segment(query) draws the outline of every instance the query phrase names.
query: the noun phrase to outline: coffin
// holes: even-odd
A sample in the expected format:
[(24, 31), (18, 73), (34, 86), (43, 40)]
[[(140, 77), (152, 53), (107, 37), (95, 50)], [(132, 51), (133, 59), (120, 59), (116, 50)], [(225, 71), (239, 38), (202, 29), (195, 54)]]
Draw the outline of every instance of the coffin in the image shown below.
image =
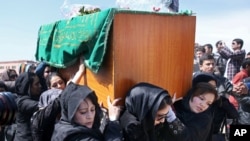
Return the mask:
[[(172, 95), (176, 93), (177, 98), (183, 96), (191, 86), (193, 67), (193, 58), (195, 38), (196, 17), (191, 15), (154, 13), (150, 12), (122, 11), (114, 13), (107, 39), (106, 51), (101, 65), (98, 72), (94, 72), (90, 69), (87, 69), (86, 74), (82, 78), (80, 83), (87, 85), (94, 90), (98, 96), (99, 100), (103, 102), (105, 106), (107, 97), (109, 94), (112, 99), (120, 97), (124, 98), (128, 90), (134, 85), (139, 82), (149, 82), (164, 88)], [(69, 73), (69, 70), (65, 69), (61, 69), (61, 74)]]

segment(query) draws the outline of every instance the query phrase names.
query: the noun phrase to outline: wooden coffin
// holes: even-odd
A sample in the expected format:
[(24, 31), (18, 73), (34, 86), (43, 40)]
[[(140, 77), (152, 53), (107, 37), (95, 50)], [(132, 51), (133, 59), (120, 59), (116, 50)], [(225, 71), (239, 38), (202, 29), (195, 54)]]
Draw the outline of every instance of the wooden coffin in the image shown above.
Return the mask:
[(94, 89), (98, 96), (99, 100), (103, 102), (106, 107), (106, 100), (108, 95), (110, 95), (112, 99), (120, 97), (125, 98), (126, 92), (135, 84), (139, 82), (149, 82), (162, 87), (169, 91), (172, 96), (175, 92), (178, 98), (179, 97), (183, 96), (190, 87), (191, 83), (193, 68), (193, 54), (195, 39), (195, 30), (196, 16), (171, 15), (148, 13), (133, 13), (119, 12), (115, 14), (108, 40), (108, 47), (102, 66), (97, 74), (96, 74), (87, 69), (86, 75), (82, 79), (81, 83), (89, 86), (90, 88)]

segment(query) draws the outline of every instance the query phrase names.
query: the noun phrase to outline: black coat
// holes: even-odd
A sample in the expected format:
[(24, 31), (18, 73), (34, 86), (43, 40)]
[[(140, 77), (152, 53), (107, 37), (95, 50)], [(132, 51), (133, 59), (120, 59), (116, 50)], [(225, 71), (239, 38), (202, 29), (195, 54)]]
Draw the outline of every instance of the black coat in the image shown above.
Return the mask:
[(33, 141), (31, 131), (30, 125), (31, 127), (30, 120), (34, 112), (38, 110), (38, 101), (32, 99), (28, 96), (22, 96), (18, 98), (17, 97), (18, 114), (17, 112), (16, 119), (16, 124), (17, 126), (14, 141)]
[(31, 124), (32, 131), (33, 141), (50, 141), (54, 130), (54, 126), (60, 116), (61, 112), (61, 110), (59, 98), (57, 98), (54, 100), (45, 107), (42, 109), (40, 109), (34, 113), (32, 117)]
[(239, 104), (239, 108), (238, 111), (239, 115), (239, 119), (238, 120), (239, 124), (248, 125), (250, 125), (250, 95), (248, 94), (249, 95), (237, 96), (236, 97), (236, 98)]
[(38, 104), (39, 96), (34, 96), (31, 94), (29, 92), (30, 87), (32, 82), (31, 79), (36, 75), (33, 73), (27, 73), (25, 72), (18, 76), (17, 81), (16, 79), (15, 87), (17, 95), (18, 95), (17, 102), (18, 111), (16, 117), (16, 124), (17, 126), (14, 141), (32, 141), (31, 127), (30, 122), (32, 116), (34, 112), (38, 110)]

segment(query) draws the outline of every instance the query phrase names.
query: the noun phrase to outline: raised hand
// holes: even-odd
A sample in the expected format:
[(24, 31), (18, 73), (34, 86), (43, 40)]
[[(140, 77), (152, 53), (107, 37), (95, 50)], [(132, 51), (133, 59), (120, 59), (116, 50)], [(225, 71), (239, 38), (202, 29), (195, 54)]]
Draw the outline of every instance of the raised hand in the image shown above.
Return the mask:
[(108, 113), (110, 121), (114, 121), (119, 119), (120, 114), (121, 110), (121, 106), (118, 105), (118, 102), (122, 99), (120, 98), (114, 99), (112, 103), (109, 95), (107, 98), (108, 109)]

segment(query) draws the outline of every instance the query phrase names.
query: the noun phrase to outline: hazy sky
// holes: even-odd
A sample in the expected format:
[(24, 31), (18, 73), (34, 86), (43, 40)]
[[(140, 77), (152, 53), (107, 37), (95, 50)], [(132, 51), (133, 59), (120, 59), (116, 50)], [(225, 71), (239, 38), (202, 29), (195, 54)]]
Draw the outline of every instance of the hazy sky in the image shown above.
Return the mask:
[[(0, 21), (0, 61), (29, 60), (35, 60), (36, 43), (38, 36), (38, 30), (41, 25), (51, 23), (65, 18), (59, 10), (65, 0), (2, 0), (0, 7), (0, 13), (1, 17)], [(196, 15), (196, 42), (202, 44), (210, 43), (214, 45), (216, 41), (221, 39), (225, 41), (228, 46), (231, 47), (232, 38), (241, 38), (244, 40), (244, 44), (243, 48), (245, 48), (247, 52), (250, 51), (250, 0), (180, 0), (180, 10), (192, 10)], [(68, 0), (73, 4), (90, 4), (99, 6), (102, 10), (107, 8), (116, 7), (115, 0)]]

